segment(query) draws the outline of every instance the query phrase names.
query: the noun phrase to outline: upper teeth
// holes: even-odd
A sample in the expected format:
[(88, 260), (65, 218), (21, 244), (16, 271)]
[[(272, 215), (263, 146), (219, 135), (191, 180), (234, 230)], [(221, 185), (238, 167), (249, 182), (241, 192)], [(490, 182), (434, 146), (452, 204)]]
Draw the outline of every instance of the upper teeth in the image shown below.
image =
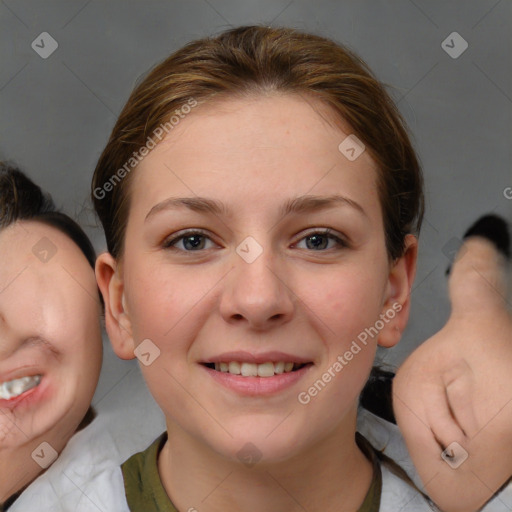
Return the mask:
[(277, 374), (281, 374), (284, 372), (291, 372), (294, 366), (294, 362), (267, 362), (259, 364), (244, 362), (242, 363), (234, 361), (232, 362), (225, 362), (215, 363), (215, 369), (222, 372), (226, 372), (237, 375), (241, 375), (245, 377), (271, 377)]
[(35, 387), (40, 383), (41, 379), (41, 375), (36, 375), (32, 376), (27, 376), (9, 381), (1, 383), (0, 386), (0, 399), (8, 400), (14, 398)]

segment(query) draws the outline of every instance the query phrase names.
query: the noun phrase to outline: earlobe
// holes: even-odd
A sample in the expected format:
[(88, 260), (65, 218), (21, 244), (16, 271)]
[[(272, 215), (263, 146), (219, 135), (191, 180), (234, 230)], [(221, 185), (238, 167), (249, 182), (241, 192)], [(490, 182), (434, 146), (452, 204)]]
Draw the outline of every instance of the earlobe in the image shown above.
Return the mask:
[(404, 254), (395, 262), (390, 270), (385, 300), (381, 317), (384, 316), (385, 325), (379, 333), (378, 340), (378, 345), (388, 348), (392, 347), (400, 341), (402, 334), (406, 327), (409, 316), (411, 297), (411, 291), (416, 271), (417, 255), (418, 245), (417, 238), (413, 235), (407, 235), (405, 241), (405, 247)]
[(124, 285), (117, 261), (107, 252), (99, 255), (96, 261), (95, 271), (97, 282), (103, 297), (105, 305), (105, 324), (108, 335), (114, 351), (121, 359), (132, 359), (135, 357), (134, 352), (134, 346), (130, 318), (126, 310), (126, 303), (124, 295)]

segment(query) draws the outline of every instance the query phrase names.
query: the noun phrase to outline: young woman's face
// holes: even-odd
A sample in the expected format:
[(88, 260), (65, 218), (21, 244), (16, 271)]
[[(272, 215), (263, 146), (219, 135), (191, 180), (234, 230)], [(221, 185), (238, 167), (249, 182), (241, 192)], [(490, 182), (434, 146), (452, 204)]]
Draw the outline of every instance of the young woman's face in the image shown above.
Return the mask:
[(396, 310), (389, 313), (401, 290), (400, 277), (395, 284), (387, 254), (374, 163), (367, 151), (351, 162), (337, 147), (351, 133), (331, 126), (317, 111), (322, 106), (294, 96), (273, 96), (204, 105), (185, 118), (137, 167), (131, 185), (131, 202), (123, 256), (117, 271), (117, 282), (123, 294), (118, 303), (120, 331), (109, 330), (118, 355), (131, 358), (137, 345), (146, 383), (168, 419), (168, 429), (179, 431), (232, 458), (250, 441), (268, 461), (286, 458), (328, 435), (343, 431), (353, 434), (356, 401), (372, 366), (377, 342), (375, 333), (357, 348), (353, 343), (366, 328), (384, 325), (382, 332), (396, 328)]
[(37, 439), (52, 443), (52, 439), (61, 439), (72, 434), (88, 409), (98, 380), (102, 356), (99, 299), (93, 271), (79, 248), (62, 232), (39, 222), (20, 221), (0, 231), (0, 252), (2, 259), (0, 270), (0, 449), (10, 449), (32, 443)]

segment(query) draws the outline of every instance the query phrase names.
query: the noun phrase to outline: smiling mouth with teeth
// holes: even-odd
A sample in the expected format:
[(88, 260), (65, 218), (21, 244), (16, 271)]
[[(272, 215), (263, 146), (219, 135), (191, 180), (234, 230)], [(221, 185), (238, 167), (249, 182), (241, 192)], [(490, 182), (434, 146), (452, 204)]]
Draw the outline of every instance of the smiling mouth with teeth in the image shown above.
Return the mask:
[(27, 376), (20, 378), (0, 383), (0, 399), (6, 400), (10, 400), (19, 396), (36, 387), (40, 384), (41, 380), (41, 375), (35, 375), (31, 376)]
[(272, 377), (279, 374), (288, 373), (298, 370), (307, 365), (290, 362), (267, 362), (260, 364), (245, 362), (229, 361), (231, 362), (208, 363), (204, 363), (205, 366), (213, 370), (240, 376), (245, 377)]

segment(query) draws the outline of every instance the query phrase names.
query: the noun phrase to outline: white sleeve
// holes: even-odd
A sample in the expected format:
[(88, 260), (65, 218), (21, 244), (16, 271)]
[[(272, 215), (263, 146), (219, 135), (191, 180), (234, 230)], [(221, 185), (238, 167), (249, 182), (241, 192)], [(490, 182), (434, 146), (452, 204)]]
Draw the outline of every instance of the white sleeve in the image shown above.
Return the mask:
[(92, 423), (72, 437), (58, 458), (47, 470), (31, 483), (10, 508), (10, 512), (129, 512), (125, 497), (124, 486), (120, 465), (120, 453), (112, 436), (99, 415)]

